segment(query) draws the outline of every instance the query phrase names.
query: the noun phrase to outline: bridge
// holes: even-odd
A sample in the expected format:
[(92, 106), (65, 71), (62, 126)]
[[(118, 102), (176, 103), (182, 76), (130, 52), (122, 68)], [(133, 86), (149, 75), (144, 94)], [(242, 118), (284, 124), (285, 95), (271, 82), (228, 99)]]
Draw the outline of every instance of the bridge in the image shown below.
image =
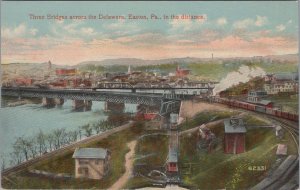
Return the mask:
[(155, 88), (139, 87), (136, 86), (129, 89), (124, 86), (108, 86), (113, 88), (109, 89), (105, 87), (91, 88), (78, 88), (74, 89), (68, 88), (48, 88), (26, 87), (1, 87), (1, 96), (26, 97), (32, 98), (34, 97), (39, 98), (43, 98), (43, 105), (62, 105), (65, 99), (69, 99), (74, 101), (73, 105), (75, 109), (78, 107), (87, 106), (91, 107), (91, 101), (102, 101), (107, 102), (122, 103), (141, 104), (151, 106), (160, 106), (160, 114), (165, 115), (174, 111), (178, 110), (180, 107), (180, 103), (183, 98), (190, 97), (197, 95), (209, 96), (211, 93), (213, 88), (209, 86), (210, 87), (205, 87), (191, 88), (187, 87), (165, 88), (159, 87)]

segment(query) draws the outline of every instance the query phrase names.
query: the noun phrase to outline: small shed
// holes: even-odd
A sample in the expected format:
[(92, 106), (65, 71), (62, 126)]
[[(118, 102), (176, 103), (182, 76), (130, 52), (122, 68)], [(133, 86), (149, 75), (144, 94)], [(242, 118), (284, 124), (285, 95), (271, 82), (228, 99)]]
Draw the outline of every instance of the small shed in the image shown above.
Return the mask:
[(225, 134), (224, 137), (224, 152), (227, 154), (237, 154), (245, 152), (245, 135), (247, 130), (245, 128), (243, 120), (240, 118), (234, 117), (230, 117), (232, 118), (226, 119), (224, 121)]
[(278, 144), (277, 150), (276, 153), (277, 156), (283, 156), (287, 155), (287, 145), (283, 144)]
[(110, 167), (110, 153), (107, 149), (99, 148), (77, 148), (74, 153), (73, 157), (75, 160), (75, 178), (79, 178), (102, 179), (108, 172)]
[(168, 158), (166, 166), (168, 168), (166, 168), (168, 172), (175, 173), (173, 172), (178, 172), (178, 154), (176, 149), (171, 147), (170, 146), (169, 151)]
[(268, 100), (262, 100), (257, 103), (258, 104), (264, 106), (267, 108), (273, 108), (273, 102)]

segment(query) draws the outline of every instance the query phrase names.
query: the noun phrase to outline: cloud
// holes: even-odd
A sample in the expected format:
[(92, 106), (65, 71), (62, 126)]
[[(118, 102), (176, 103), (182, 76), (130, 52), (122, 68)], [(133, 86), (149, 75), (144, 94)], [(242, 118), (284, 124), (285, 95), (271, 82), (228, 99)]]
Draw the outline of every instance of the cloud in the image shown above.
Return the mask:
[(31, 29), (30, 30), (30, 34), (34, 36), (37, 34), (38, 30), (39, 29), (33, 28)]
[(81, 29), (81, 33), (88, 35), (95, 35), (98, 33), (96, 32), (95, 32), (93, 28), (89, 27), (82, 27)]
[(5, 27), (1, 28), (2, 39), (3, 38), (7, 38), (12, 39), (10, 38), (24, 37), (30, 35), (35, 36), (37, 34), (38, 30), (39, 29), (33, 28), (28, 28), (25, 23), (22, 23), (15, 27)]
[(260, 27), (261, 26), (265, 25), (268, 21), (267, 17), (263, 16), (257, 16), (256, 18), (255, 25)]
[(200, 28), (204, 23), (208, 23), (207, 19), (207, 15), (205, 14), (201, 16), (203, 16), (203, 19), (181, 19), (183, 15), (177, 15), (179, 19), (174, 19), (170, 20), (169, 24), (170, 26), (170, 32), (183, 32), (199, 30)]
[(84, 37), (86, 38), (98, 34), (98, 33), (94, 28), (90, 27), (85, 27), (84, 24), (85, 24), (84, 21), (78, 20), (74, 20), (67, 24), (67, 23), (62, 20), (63, 21), (58, 21), (54, 22), (51, 28), (52, 34), (53, 35), (60, 38), (65, 38), (74, 37), (72, 38)]
[(112, 23), (106, 24), (103, 25), (104, 30), (109, 31), (108, 34), (110, 35), (117, 36), (121, 36), (138, 33), (139, 31), (140, 33), (141, 29), (136, 23), (131, 22), (127, 22), (124, 20), (119, 20), (117, 21)]
[(247, 18), (247, 19), (236, 21), (233, 25), (234, 28), (241, 29), (245, 29), (252, 26), (260, 27), (268, 23), (268, 18), (264, 16), (260, 16), (258, 15), (257, 14), (256, 19)]
[(282, 24), (276, 26), (276, 30), (280, 32), (285, 30), (286, 28), (286, 26)]
[[(182, 35), (179, 39), (178, 37), (159, 33), (148, 33), (125, 36), (114, 38), (106, 38), (102, 39), (92, 38), (92, 40), (87, 41), (82, 38), (68, 38), (60, 39), (50, 36), (30, 38), (16, 38), (3, 41), (2, 46), (2, 54), (3, 60), (25, 60), (29, 62), (43, 62), (50, 59), (53, 63), (74, 65), (82, 61), (97, 60), (101, 60), (107, 58), (132, 57), (144, 59), (157, 59), (177, 57), (209, 57), (213, 51), (216, 57), (240, 57), (260, 55), (281, 54), (285, 54), (294, 53), (298, 51), (297, 41), (293, 38), (274, 36), (273, 37), (267, 36), (253, 37), (249, 39), (245, 39), (234, 35), (222, 36), (216, 31), (202, 31), (210, 39), (202, 41), (188, 35)], [(201, 38), (203, 37), (200, 32), (197, 36)], [(93, 31), (87, 29), (88, 33)]]
[(179, 30), (177, 29), (185, 31), (191, 30), (192, 26), (193, 26), (193, 22), (189, 19), (183, 20), (177, 19), (173, 19), (171, 22), (170, 20), (171, 30)]
[(227, 19), (224, 17), (220, 17), (222, 18), (217, 19), (217, 25), (222, 26), (227, 24)]

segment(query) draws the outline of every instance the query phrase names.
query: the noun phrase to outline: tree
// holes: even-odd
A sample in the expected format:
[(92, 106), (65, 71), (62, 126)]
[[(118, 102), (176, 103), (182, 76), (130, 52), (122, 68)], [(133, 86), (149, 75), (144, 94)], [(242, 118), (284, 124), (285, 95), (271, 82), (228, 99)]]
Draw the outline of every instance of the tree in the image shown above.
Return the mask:
[(14, 150), (13, 152), (9, 154), (10, 159), (11, 157), (10, 161), (10, 165), (15, 165), (19, 164), (23, 161), (22, 156), (22, 154), (21, 149), (14, 149)]
[(7, 160), (6, 154), (1, 153), (0, 155), (1, 165), (1, 171), (3, 171), (6, 167), (6, 158)]
[(91, 124), (86, 124), (88, 125), (83, 125), (81, 128), (84, 130), (85, 134), (86, 137), (90, 137), (92, 134), (92, 129), (90, 125)]
[(18, 137), (16, 141), (13, 145), (14, 151), (15, 152), (19, 153), (21, 151), (23, 153), (26, 160), (26, 162), (29, 158), (29, 149), (31, 145), (29, 141), (22, 136), (23, 137)]
[(82, 131), (81, 126), (78, 130), (79, 140), (81, 140), (82, 136)]
[(49, 146), (48, 145), (49, 151), (52, 151), (55, 147), (54, 146), (55, 142), (55, 138), (53, 134), (51, 133), (52, 134), (48, 134), (46, 137), (46, 141), (48, 142)]
[(30, 139), (28, 139), (28, 150), (30, 151), (32, 159), (33, 158), (35, 158), (38, 153), (38, 146), (34, 138)]
[(101, 131), (101, 129), (103, 121), (99, 121), (99, 122), (92, 125), (92, 127), (96, 133), (97, 134), (99, 134)]
[(46, 143), (46, 136), (40, 129), (39, 132), (36, 136), (36, 141), (38, 145), (39, 149), (39, 154), (41, 155), (47, 150)]
[(55, 149), (57, 149), (61, 147), (64, 142), (65, 138), (65, 129), (55, 129), (53, 132), (54, 139), (55, 139), (54, 143)]
[(67, 136), (66, 140), (67, 138), (67, 143), (76, 142), (77, 140), (78, 135), (78, 131), (76, 130), (74, 131), (70, 131), (66, 133), (66, 138)]

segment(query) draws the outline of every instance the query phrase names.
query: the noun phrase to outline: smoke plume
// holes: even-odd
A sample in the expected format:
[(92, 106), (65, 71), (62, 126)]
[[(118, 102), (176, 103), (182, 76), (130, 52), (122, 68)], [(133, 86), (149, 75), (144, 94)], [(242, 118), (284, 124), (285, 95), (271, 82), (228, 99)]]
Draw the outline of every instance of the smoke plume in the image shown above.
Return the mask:
[(239, 71), (234, 71), (227, 74), (227, 76), (220, 81), (221, 82), (217, 84), (214, 89), (214, 93), (213, 94), (215, 95), (220, 92), (232, 86), (240, 83), (241, 82), (246, 83), (244, 82), (248, 82), (251, 79), (258, 76), (263, 76), (266, 74), (264, 70), (262, 68), (258, 67), (254, 67), (250, 68), (249, 66), (242, 66), (237, 70)]

